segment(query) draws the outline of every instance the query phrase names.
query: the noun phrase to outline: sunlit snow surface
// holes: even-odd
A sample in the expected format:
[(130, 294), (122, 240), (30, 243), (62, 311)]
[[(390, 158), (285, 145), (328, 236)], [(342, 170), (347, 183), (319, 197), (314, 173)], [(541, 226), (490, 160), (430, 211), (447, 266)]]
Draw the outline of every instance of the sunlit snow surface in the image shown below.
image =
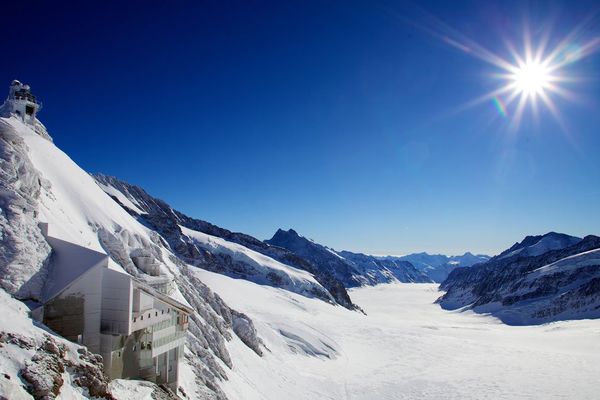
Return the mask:
[[(367, 316), (280, 290), (199, 270), (198, 275), (225, 299), (227, 303), (252, 317), (270, 352), (261, 359), (235, 340), (230, 345), (235, 368), (224, 388), (232, 399), (599, 399), (600, 390), (600, 320), (588, 320), (562, 322), (539, 326), (520, 327), (508, 326), (491, 317), (477, 314), (445, 311), (433, 302), (440, 294), (434, 284), (390, 284), (352, 290), (351, 297), (367, 312)], [(318, 349), (321, 354), (311, 354), (312, 349)]]

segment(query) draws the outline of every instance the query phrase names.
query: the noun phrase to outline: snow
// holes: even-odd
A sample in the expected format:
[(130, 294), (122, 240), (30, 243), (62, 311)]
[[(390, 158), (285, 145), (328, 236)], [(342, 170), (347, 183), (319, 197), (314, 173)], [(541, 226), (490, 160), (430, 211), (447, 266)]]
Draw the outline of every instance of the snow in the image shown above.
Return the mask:
[(523, 253), (529, 256), (538, 256), (548, 251), (562, 248), (577, 242), (582, 239), (574, 237), (561, 237), (555, 234), (550, 233), (541, 238), (539, 241), (532, 245), (525, 247), (520, 248), (509, 253), (500, 258), (505, 258), (513, 256), (517, 254)]
[(564, 272), (576, 269), (585, 266), (600, 266), (600, 249), (596, 249), (577, 254), (567, 257), (548, 265), (542, 267), (535, 270), (530, 273), (530, 277), (551, 274), (559, 271)]
[[(20, 376), (20, 370), (29, 362), (36, 352), (37, 346), (44, 342), (45, 337), (52, 334), (36, 324), (29, 317), (27, 307), (21, 302), (14, 299), (4, 291), (0, 289), (0, 310), (2, 310), (2, 318), (0, 318), (0, 332), (11, 333), (30, 341), (34, 346), (30, 349), (24, 348), (11, 344), (3, 344), (0, 349), (0, 399), (25, 400), (30, 400), (34, 398), (26, 391)], [(62, 376), (65, 382), (61, 387), (57, 400), (70, 400), (87, 399), (82, 393), (82, 389), (72, 384), (70, 373), (64, 372)], [(77, 345), (59, 337), (53, 336), (57, 341), (67, 346), (68, 352), (67, 357), (73, 360), (77, 358)]]
[(127, 230), (143, 236), (147, 238), (147, 230), (133, 218), (101, 189), (90, 175), (82, 169), (62, 151), (51, 142), (35, 133), (32, 129), (15, 118), (9, 118), (4, 120), (11, 125), (24, 139), (29, 149), (29, 156), (33, 164), (45, 180), (44, 189), (41, 196), (40, 219), (48, 223), (54, 230), (53, 235), (58, 238), (89, 247), (98, 251), (103, 251), (93, 227), (105, 227), (110, 228), (114, 231)]
[(131, 380), (118, 379), (111, 381), (110, 386), (111, 391), (114, 397), (119, 400), (153, 400), (152, 394), (154, 390), (155, 386), (148, 382), (136, 380)]
[(275, 270), (283, 272), (297, 282), (310, 282), (311, 285), (322, 287), (311, 274), (305, 271), (286, 265), (267, 256), (247, 248), (239, 244), (231, 242), (221, 238), (200, 232), (192, 230), (181, 225), (180, 227), (183, 233), (193, 239), (201, 247), (213, 253), (225, 254), (229, 256), (234, 260), (249, 264), (256, 268), (260, 269)]
[(502, 324), (495, 318), (470, 312), (451, 312), (443, 310), (432, 302), (441, 295), (435, 284), (388, 284), (351, 290), (351, 296), (366, 312), (367, 316), (278, 289), (266, 287), (197, 269), (197, 275), (231, 305), (250, 316), (269, 351), (260, 359), (235, 338), (229, 345), (235, 368), (224, 388), (231, 400), (240, 399), (491, 399), (597, 399), (599, 389), (597, 378), (600, 374), (600, 320), (587, 320), (561, 322), (538, 326), (515, 327)]
[(346, 259), (339, 254), (333, 250), (327, 247), (324, 247), (324, 249), (333, 255), (342, 260), (344, 260)]
[(102, 183), (95, 181), (104, 191), (118, 199), (118, 201), (126, 207), (134, 211), (138, 214), (145, 214), (145, 212), (139, 208), (136, 204), (121, 192), (112, 186), (105, 185)]

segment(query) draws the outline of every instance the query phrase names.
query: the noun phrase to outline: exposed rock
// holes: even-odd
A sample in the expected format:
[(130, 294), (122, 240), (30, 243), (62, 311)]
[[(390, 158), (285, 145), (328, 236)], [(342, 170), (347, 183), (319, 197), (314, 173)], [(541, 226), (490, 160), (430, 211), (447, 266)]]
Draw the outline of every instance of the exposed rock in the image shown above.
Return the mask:
[(261, 357), (263, 353), (261, 347), (263, 346), (262, 341), (258, 338), (256, 330), (252, 321), (249, 317), (242, 313), (232, 310), (232, 323), (233, 329), (236, 334), (245, 344), (256, 352)]
[(29, 337), (8, 332), (0, 332), (0, 343), (6, 343), (15, 345), (23, 349), (31, 350), (36, 346), (34, 341)]
[[(317, 281), (328, 291), (338, 304), (351, 309), (357, 308), (352, 302), (342, 282), (336, 278), (332, 272), (320, 269), (301, 257), (283, 248), (272, 246), (249, 235), (233, 232), (201, 220), (191, 218), (184, 214), (171, 208), (167, 203), (148, 194), (140, 187), (123, 182), (116, 178), (98, 174), (93, 176), (102, 186), (115, 188), (130, 200), (137, 208), (143, 210), (142, 214), (126, 206), (116, 196), (111, 197), (120, 204), (132, 215), (142, 220), (162, 235), (177, 255), (187, 263), (198, 266), (211, 271), (280, 287), (287, 284), (286, 278), (274, 271), (263, 277), (250, 266), (233, 260), (226, 255), (213, 254), (199, 247), (188, 237), (182, 233), (179, 225), (233, 242), (270, 257), (282, 263), (312, 273)], [(330, 302), (330, 297), (314, 290), (306, 293)]]
[(28, 384), (28, 390), (35, 400), (43, 400), (54, 399), (59, 393), (64, 381), (62, 377), (64, 370), (64, 365), (59, 359), (48, 354), (40, 353), (36, 354), (23, 370), (21, 370), (21, 376)]
[(110, 391), (108, 378), (104, 373), (102, 359), (100, 355), (94, 354), (83, 348), (78, 349), (79, 357), (84, 363), (77, 363), (67, 362), (68, 366), (74, 369), (75, 377), (72, 382), (81, 387), (86, 388), (90, 396), (99, 398), (114, 399)]
[(354, 287), (364, 285), (374, 285), (380, 283), (388, 283), (393, 281), (426, 283), (432, 281), (425, 274), (419, 271), (409, 262), (389, 259), (345, 251), (338, 252), (315, 242), (300, 235), (292, 229), (286, 231), (279, 229), (272, 238), (266, 242), (274, 247), (283, 248), (308, 261), (312, 266), (312, 272), (331, 274), (346, 287)]
[[(67, 350), (64, 344), (59, 344), (51, 336), (46, 336), (45, 340), (31, 359), (19, 373), (28, 385), (28, 390), (35, 400), (47, 400), (56, 398), (60, 392), (64, 382), (63, 375), (67, 370), (72, 376), (72, 382), (76, 385), (85, 388), (90, 397), (115, 400), (109, 390), (108, 379), (103, 371), (102, 359), (99, 355), (95, 355), (83, 348), (78, 349), (79, 360), (73, 361), (67, 357)], [(14, 336), (8, 341), (18, 345), (28, 342), (23, 338), (16, 338)], [(31, 345), (25, 344), (26, 349)]]
[[(447, 292), (437, 301), (446, 309), (455, 309), (468, 306), (476, 311), (490, 312), (510, 324), (537, 324), (556, 320), (582, 318), (600, 318), (600, 286), (597, 282), (600, 278), (600, 238), (590, 235), (581, 240), (565, 235), (551, 233), (543, 236), (531, 236), (485, 263), (466, 268), (454, 270), (439, 288)], [(550, 250), (541, 252), (538, 243), (548, 237), (552, 239), (541, 243)]]

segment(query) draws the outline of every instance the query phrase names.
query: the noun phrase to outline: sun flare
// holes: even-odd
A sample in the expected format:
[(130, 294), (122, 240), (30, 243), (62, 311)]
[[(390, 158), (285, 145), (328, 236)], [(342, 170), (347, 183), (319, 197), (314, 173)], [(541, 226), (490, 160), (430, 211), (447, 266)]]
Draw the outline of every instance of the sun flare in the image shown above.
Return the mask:
[(533, 96), (541, 94), (546, 90), (550, 88), (553, 78), (547, 66), (542, 63), (531, 61), (516, 67), (511, 77), (513, 84), (513, 89), (519, 93), (528, 96)]
[[(578, 74), (572, 65), (600, 50), (600, 37), (586, 37), (585, 31), (591, 22), (585, 20), (564, 37), (558, 37), (552, 34), (550, 25), (537, 25), (534, 36), (526, 22), (520, 40), (514, 40), (507, 36), (501, 38), (505, 48), (499, 52), (495, 52), (436, 19), (432, 19), (431, 27), (424, 27), (426, 31), (440, 38), (444, 43), (493, 66), (495, 70), (488, 75), (498, 84), (494, 89), (458, 107), (457, 112), (485, 103), (491, 102), (500, 117), (509, 121), (509, 129), (513, 132), (518, 131), (522, 120), (528, 116), (538, 120), (542, 112), (548, 112), (566, 133), (568, 129), (558, 107), (562, 101), (581, 102), (586, 99), (572, 88), (589, 78)], [(525, 113), (529, 109), (532, 113)]]

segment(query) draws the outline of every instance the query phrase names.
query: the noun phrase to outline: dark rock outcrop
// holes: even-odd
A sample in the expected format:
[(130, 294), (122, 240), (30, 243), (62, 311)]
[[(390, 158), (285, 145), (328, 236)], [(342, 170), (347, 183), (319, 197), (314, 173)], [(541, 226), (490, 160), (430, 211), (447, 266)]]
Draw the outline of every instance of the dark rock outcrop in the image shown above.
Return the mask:
[[(284, 264), (310, 272), (321, 285), (328, 291), (338, 304), (350, 309), (356, 308), (349, 296), (343, 283), (330, 272), (320, 270), (311, 263), (290, 251), (280, 247), (272, 246), (249, 235), (230, 231), (205, 221), (190, 217), (172, 208), (165, 202), (151, 196), (138, 186), (132, 185), (115, 178), (97, 173), (94, 177), (101, 187), (112, 187), (120, 192), (136, 205), (137, 210), (127, 207), (116, 197), (107, 192), (116, 201), (131, 214), (160, 234), (179, 257), (187, 263), (201, 267), (214, 272), (226, 274), (246, 279), (251, 279), (253, 273), (252, 269), (247, 265), (236, 262), (225, 256), (210, 253), (196, 245), (193, 240), (181, 232), (180, 226), (224, 239), (230, 242), (236, 243), (272, 258)], [(265, 277), (267, 283), (273, 286), (279, 286), (281, 277), (274, 273)], [(320, 293), (313, 293), (314, 296), (324, 298)]]
[[(468, 268), (455, 269), (439, 288), (447, 292), (437, 300), (443, 308), (450, 309), (468, 307), (481, 312), (491, 312), (509, 324), (537, 324), (555, 320), (600, 317), (600, 237), (591, 235), (578, 240), (566, 235), (560, 236), (567, 239), (561, 244), (550, 246), (552, 249), (539, 254), (539, 250), (531, 251), (522, 251), (533, 247), (548, 235), (528, 237), (522, 242), (484, 263)], [(557, 234), (549, 233), (551, 237), (556, 238)]]
[(266, 242), (275, 247), (283, 248), (306, 260), (311, 264), (314, 271), (331, 274), (346, 287), (353, 287), (391, 282), (396, 280), (402, 282), (416, 282), (423, 283), (431, 281), (427, 276), (415, 269), (413, 265), (408, 262), (389, 259), (345, 251), (338, 252), (299, 235), (295, 230), (291, 229), (287, 231), (279, 229), (271, 239)]

